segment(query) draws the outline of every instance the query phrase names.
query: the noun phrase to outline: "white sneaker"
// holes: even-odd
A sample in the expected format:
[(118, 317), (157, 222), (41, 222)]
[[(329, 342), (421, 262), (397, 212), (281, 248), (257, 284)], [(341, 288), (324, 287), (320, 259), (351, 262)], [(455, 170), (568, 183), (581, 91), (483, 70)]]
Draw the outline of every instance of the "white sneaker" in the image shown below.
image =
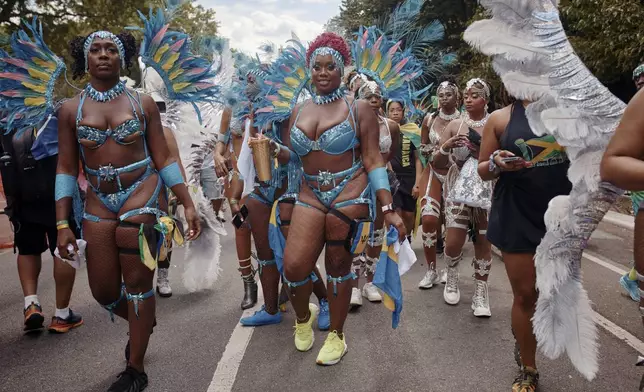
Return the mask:
[(356, 288), (352, 288), (352, 291), (350, 303), (351, 308), (355, 308), (361, 306), (362, 306), (362, 298), (360, 289)]
[(439, 278), (437, 273), (435, 269), (431, 269), (426, 272), (426, 273), (423, 278), (420, 282), (418, 286), (421, 289), (429, 289), (433, 287), (434, 285), (439, 283)]
[(168, 278), (168, 268), (158, 268), (157, 275), (157, 287), (156, 289), (158, 294), (162, 297), (166, 298), (172, 296), (172, 290)]
[(447, 280), (447, 271), (446, 269), (442, 269), (440, 273), (440, 281), (442, 284), (446, 284)]
[(472, 299), (472, 303), (471, 307), (476, 317), (491, 317), (491, 312), (489, 304), (489, 297), (488, 286), (487, 282), (475, 279), (475, 292)]
[(458, 267), (447, 267), (447, 273), (446, 284), (444, 290), (444, 299), (447, 304), (453, 305), (457, 305), (460, 301), (460, 291), (458, 285), (459, 280), (459, 276)]
[(371, 302), (380, 302), (382, 301), (382, 297), (377, 288), (373, 283), (366, 283), (363, 287), (362, 292), (362, 296), (366, 298)]

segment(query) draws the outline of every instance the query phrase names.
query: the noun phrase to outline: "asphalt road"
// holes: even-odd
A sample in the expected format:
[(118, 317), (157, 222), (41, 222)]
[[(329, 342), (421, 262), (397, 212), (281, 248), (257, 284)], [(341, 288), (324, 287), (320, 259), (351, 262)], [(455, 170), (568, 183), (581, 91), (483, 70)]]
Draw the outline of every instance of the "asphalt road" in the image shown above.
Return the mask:
[[(158, 323), (147, 355), (146, 370), (150, 379), (149, 391), (308, 391), (508, 391), (516, 372), (512, 351), (514, 345), (510, 329), (511, 292), (502, 264), (495, 258), (490, 281), (491, 319), (477, 319), (471, 314), (470, 300), (473, 290), (471, 265), (461, 263), (461, 304), (453, 308), (443, 303), (441, 287), (422, 292), (415, 287), (427, 268), (420, 261), (403, 277), (405, 305), (400, 326), (396, 331), (391, 328), (391, 315), (382, 305), (366, 303), (358, 312), (349, 315), (345, 330), (350, 351), (340, 364), (332, 367), (315, 366), (315, 357), (326, 335), (317, 331), (314, 349), (307, 353), (298, 353), (293, 346), (293, 311), (287, 312), (282, 324), (249, 330), (238, 328), (242, 287), (237, 270), (232, 235), (223, 239), (222, 274), (214, 291), (189, 295), (180, 283), (181, 263), (180, 250), (173, 258), (174, 297), (157, 301)], [(0, 311), (4, 320), (0, 325), (0, 391), (105, 391), (124, 367), (123, 349), (127, 339), (125, 322), (111, 323), (107, 312), (94, 302), (89, 291), (85, 269), (79, 272), (71, 307), (85, 317), (85, 325), (65, 335), (22, 335), (22, 297), (13, 253), (0, 253)], [(603, 223), (590, 244), (590, 252), (613, 269), (584, 259), (585, 285), (598, 313), (633, 336), (643, 347), (644, 333), (636, 304), (619, 293), (618, 271), (628, 269), (632, 246), (632, 232)], [(600, 327), (600, 370), (594, 382), (585, 381), (564, 357), (553, 361), (538, 357), (542, 391), (636, 391), (644, 369), (634, 367), (637, 351), (612, 332)], [(45, 258), (39, 293), (48, 321), (54, 311), (54, 291), (51, 258)], [(218, 374), (227, 375), (229, 384), (214, 385), (213, 377), (219, 364)], [(413, 247), (422, 261), (421, 243), (416, 240)], [(467, 244), (465, 261), (473, 248)], [(243, 340), (251, 334), (248, 344)]]

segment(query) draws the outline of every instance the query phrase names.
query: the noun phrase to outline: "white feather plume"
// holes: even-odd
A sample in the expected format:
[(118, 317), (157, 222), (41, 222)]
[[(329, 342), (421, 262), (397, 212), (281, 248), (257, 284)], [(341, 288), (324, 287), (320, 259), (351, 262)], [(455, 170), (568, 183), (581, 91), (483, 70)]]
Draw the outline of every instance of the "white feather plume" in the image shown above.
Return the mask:
[(494, 70), (500, 75), (509, 93), (517, 98), (532, 101), (525, 111), (532, 130), (538, 136), (551, 135), (565, 148), (571, 163), (568, 174), (573, 186), (570, 196), (557, 197), (551, 201), (545, 217), (547, 232), (537, 250), (535, 260), (539, 297), (533, 324), (539, 347), (549, 357), (554, 358), (566, 352), (576, 368), (589, 380), (593, 379), (597, 371), (597, 334), (588, 297), (581, 283), (581, 258), (590, 236), (621, 191), (607, 183), (599, 183), (599, 161), (623, 113), (625, 105), (613, 95), (594, 77), (575, 53), (568, 40), (560, 20), (556, 0), (481, 0), (481, 4), (489, 11), (492, 19), (473, 23), (463, 36), (467, 42), (493, 58)]

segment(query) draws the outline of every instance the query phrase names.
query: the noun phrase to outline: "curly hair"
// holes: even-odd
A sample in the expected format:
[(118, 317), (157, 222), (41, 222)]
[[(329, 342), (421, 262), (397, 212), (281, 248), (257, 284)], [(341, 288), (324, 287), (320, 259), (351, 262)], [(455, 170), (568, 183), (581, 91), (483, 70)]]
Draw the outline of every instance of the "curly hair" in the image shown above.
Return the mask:
[[(85, 75), (86, 63), (84, 48), (85, 41), (90, 34), (86, 36), (77, 36), (69, 42), (71, 55), (74, 61), (71, 67), (73, 75), (73, 79), (77, 79), (81, 78)], [(136, 40), (132, 34), (128, 32), (122, 32), (116, 35), (123, 45), (125, 52), (125, 57), (124, 61), (127, 69), (131, 68), (133, 58), (137, 55), (137, 45)]]
[(340, 36), (334, 33), (326, 32), (318, 36), (309, 46), (306, 55), (307, 66), (310, 66), (310, 57), (316, 49), (323, 47), (328, 47), (333, 49), (340, 53), (344, 62), (345, 68), (351, 64), (351, 52), (345, 40)]

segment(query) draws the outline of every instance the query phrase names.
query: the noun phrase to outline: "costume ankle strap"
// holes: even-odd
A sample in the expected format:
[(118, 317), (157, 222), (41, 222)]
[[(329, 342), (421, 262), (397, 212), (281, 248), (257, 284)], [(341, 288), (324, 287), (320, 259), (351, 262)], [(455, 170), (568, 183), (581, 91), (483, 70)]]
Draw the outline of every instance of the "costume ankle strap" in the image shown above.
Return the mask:
[(327, 282), (332, 282), (333, 284), (333, 292), (334, 296), (337, 296), (337, 284), (340, 284), (349, 280), (353, 280), (357, 279), (357, 275), (353, 272), (350, 272), (350, 273), (342, 277), (336, 278), (332, 277), (332, 276), (327, 274)]

